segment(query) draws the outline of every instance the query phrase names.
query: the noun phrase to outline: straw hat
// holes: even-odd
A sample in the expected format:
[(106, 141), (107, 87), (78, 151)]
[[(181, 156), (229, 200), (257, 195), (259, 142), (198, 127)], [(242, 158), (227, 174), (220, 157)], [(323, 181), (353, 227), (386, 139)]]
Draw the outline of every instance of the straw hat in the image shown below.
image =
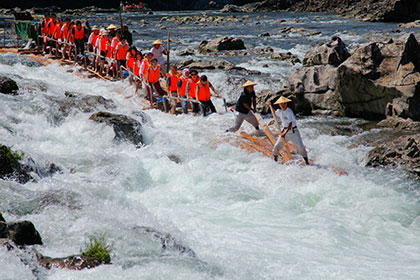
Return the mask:
[(241, 86), (244, 88), (248, 86), (255, 86), (256, 84), (256, 83), (249, 80), (247, 80), (246, 83), (245, 83)]
[(155, 40), (157, 41), (153, 42), (153, 45), (157, 45), (155, 44), (159, 45), (163, 45), (163, 43), (159, 40)]
[(289, 99), (283, 96), (282, 96), (273, 104), (277, 104), (290, 102), (293, 101)]
[(105, 29), (111, 30), (109, 29), (116, 29), (117, 27), (115, 25), (111, 24)]
[(97, 30), (98, 32), (99, 29), (97, 25), (94, 25), (91, 30), (93, 31)]
[(101, 35), (108, 35), (108, 32), (106, 30), (102, 30), (101, 33)]

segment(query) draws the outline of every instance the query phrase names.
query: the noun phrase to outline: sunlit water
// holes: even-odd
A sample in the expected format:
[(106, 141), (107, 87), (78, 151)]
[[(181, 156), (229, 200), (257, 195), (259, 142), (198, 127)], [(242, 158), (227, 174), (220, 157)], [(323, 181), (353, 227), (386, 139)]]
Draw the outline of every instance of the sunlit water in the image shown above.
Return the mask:
[[(316, 117), (299, 119), (298, 123), (311, 158), (323, 165), (334, 165), (348, 172), (349, 176), (340, 176), (329, 169), (279, 164), (259, 154), (251, 154), (235, 146), (233, 140), (227, 142), (224, 131), (234, 123), (234, 113), (225, 112), (221, 100), (214, 100), (219, 112), (206, 118), (180, 115), (173, 116), (154, 110), (146, 111), (153, 121), (143, 126), (147, 145), (139, 150), (129, 143), (115, 144), (113, 128), (89, 120), (90, 113), (83, 113), (75, 109), (66, 117), (61, 115), (51, 97), (64, 97), (64, 91), (74, 91), (84, 95), (101, 95), (114, 101), (118, 107), (112, 111), (140, 119), (134, 112), (144, 107), (143, 98), (133, 95), (134, 89), (125, 82), (107, 82), (97, 79), (84, 79), (66, 71), (73, 68), (54, 65), (37, 68), (17, 64), (12, 65), (0, 64), (0, 75), (10, 76), (18, 82), (22, 94), (18, 96), (0, 95), (0, 142), (23, 151), (40, 164), (53, 162), (63, 169), (63, 173), (22, 185), (1, 180), (0, 207), (7, 221), (25, 219), (34, 222), (45, 244), (36, 248), (45, 256), (62, 257), (79, 253), (88, 235), (105, 232), (109, 242), (113, 244), (112, 264), (82, 271), (60, 269), (44, 270), (33, 263), (23, 264), (14, 253), (0, 247), (0, 279), (397, 279), (420, 279), (420, 213), (418, 184), (399, 170), (379, 170), (364, 167), (364, 160), (371, 146), (350, 147), (358, 136), (333, 136), (321, 128), (343, 120)], [(396, 26), (362, 23), (330, 16), (308, 16), (305, 20), (323, 31), (320, 40), (326, 40), (339, 25), (360, 26), (360, 33), (348, 36), (352, 43), (362, 42), (372, 26), (386, 31)], [(302, 57), (315, 41), (305, 39), (281, 43), (256, 37), (259, 32), (252, 29), (251, 42), (293, 51)], [(141, 226), (151, 227), (163, 233), (170, 233), (177, 241), (195, 252), (195, 257), (172, 248), (163, 250), (159, 241), (141, 231)], [(209, 78), (222, 94), (231, 100), (235, 100), (240, 91), (224, 85), (230, 74), (223, 72), (208, 72)], [(269, 69), (281, 79), (293, 68), (280, 62), (269, 64)], [(187, 38), (198, 43), (200, 36), (213, 36), (217, 32), (240, 36), (247, 30), (237, 29), (217, 31)], [(261, 84), (255, 89), (278, 89), (278, 83), (254, 77)], [(258, 59), (240, 58), (246, 68), (258, 67)], [(43, 197), (53, 194), (57, 199), (49, 203), (39, 203)], [(297, 17), (297, 14), (282, 14), (271, 18)], [(179, 165), (169, 159), (170, 154), (180, 158)], [(251, 133), (252, 127), (244, 123), (243, 128)], [(139, 45), (147, 41), (136, 38)], [(362, 120), (345, 120), (357, 124)], [(338, 22), (328, 24), (332, 17)]]

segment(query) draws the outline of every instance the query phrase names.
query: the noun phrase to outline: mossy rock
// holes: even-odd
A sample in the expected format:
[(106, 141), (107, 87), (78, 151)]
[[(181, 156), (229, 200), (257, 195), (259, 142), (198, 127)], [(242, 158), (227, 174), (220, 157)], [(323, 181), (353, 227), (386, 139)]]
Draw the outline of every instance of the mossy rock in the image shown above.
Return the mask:
[(19, 182), (26, 182), (30, 180), (31, 176), (25, 172), (23, 166), (19, 161), (23, 159), (23, 153), (14, 151), (9, 147), (4, 145), (0, 145), (0, 178), (4, 179), (11, 177), (16, 177)]

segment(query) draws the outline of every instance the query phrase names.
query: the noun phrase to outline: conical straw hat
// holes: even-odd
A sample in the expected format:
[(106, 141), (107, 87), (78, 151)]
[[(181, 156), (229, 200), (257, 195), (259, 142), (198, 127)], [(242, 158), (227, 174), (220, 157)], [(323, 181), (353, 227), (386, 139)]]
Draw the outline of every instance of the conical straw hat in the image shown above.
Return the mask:
[(256, 84), (256, 83), (249, 80), (247, 80), (246, 83), (243, 84), (242, 87), (253, 86), (257, 85)]
[(109, 29), (107, 30), (112, 29), (116, 29), (117, 27), (115, 25), (111, 24), (105, 29)]
[(290, 102), (293, 101), (289, 99), (283, 96), (282, 96), (273, 104), (277, 104)]
[(159, 40), (155, 40), (157, 41), (153, 42), (153, 45), (159, 44), (157, 45), (163, 45), (163, 43)]
[(94, 25), (92, 29), (91, 28), (92, 31), (96, 30), (100, 31), (99, 30), (98, 26)]

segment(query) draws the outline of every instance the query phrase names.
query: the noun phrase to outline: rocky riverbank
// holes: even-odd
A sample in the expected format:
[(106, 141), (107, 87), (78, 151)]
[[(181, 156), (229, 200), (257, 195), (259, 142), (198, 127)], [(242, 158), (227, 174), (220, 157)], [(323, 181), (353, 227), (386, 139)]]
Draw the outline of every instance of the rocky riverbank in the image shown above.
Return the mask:
[(310, 0), (266, 0), (259, 2), (246, 4), (242, 6), (231, 5), (227, 5), (220, 11), (225, 12), (264, 12), (281, 11), (285, 10), (297, 12), (326, 12), (351, 17), (359, 18), (366, 21), (399, 22), (407, 22), (416, 20), (420, 18), (420, 3), (416, 0), (355, 0), (345, 0), (341, 1), (327, 0), (314, 1)]

